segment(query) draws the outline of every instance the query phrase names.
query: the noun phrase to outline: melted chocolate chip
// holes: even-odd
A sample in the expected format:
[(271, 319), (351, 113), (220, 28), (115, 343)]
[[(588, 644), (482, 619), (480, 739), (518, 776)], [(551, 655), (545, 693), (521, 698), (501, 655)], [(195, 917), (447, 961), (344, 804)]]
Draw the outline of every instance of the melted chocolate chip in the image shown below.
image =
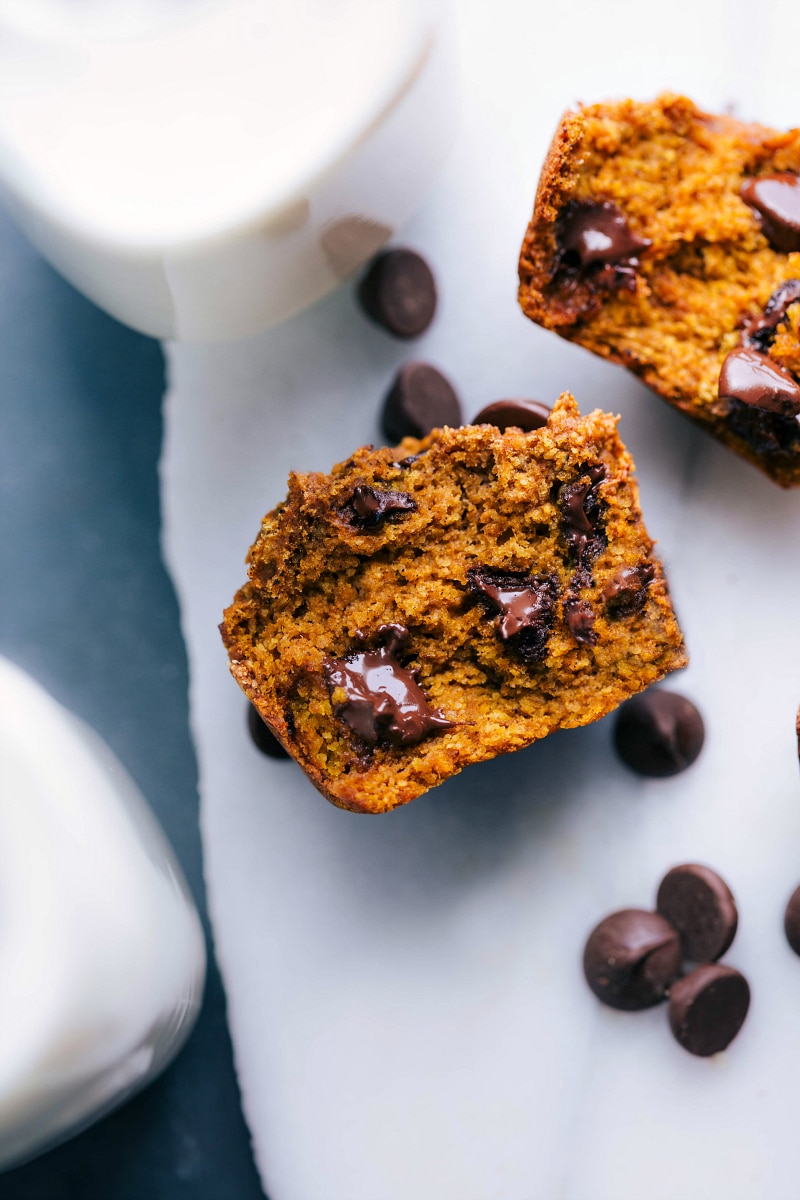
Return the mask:
[(641, 610), (646, 603), (648, 587), (655, 577), (655, 566), (650, 562), (622, 568), (606, 586), (603, 593), (609, 618), (617, 619), (633, 615)]
[(792, 894), (787, 904), (784, 917), (784, 928), (787, 940), (795, 954), (800, 955), (800, 886), (798, 886)]
[(800, 424), (796, 418), (769, 413), (736, 400), (731, 400), (727, 421), (732, 433), (744, 441), (757, 453), (775, 457), (784, 454), (794, 454), (800, 441)]
[(288, 759), (290, 755), (265, 723), (254, 705), (250, 704), (247, 711), (247, 718), (248, 730), (255, 746), (265, 755), (276, 759)]
[(358, 297), (364, 313), (383, 328), (397, 337), (405, 339), (417, 337), (427, 329), (434, 316), (437, 300), (435, 280), (428, 264), (420, 255), (408, 249), (395, 248), (378, 255), (373, 261), (359, 286)]
[(774, 340), (777, 327), (785, 321), (789, 307), (800, 299), (800, 279), (789, 279), (779, 286), (769, 299), (761, 316), (753, 319), (746, 324), (743, 331), (743, 342), (765, 353)]
[(397, 491), (379, 491), (367, 485), (362, 485), (355, 488), (352, 495), (340, 511), (344, 514), (352, 525), (362, 529), (378, 529), (386, 520), (391, 520), (417, 510), (417, 504), (409, 494)]
[(614, 732), (615, 747), (623, 762), (635, 772), (650, 777), (667, 777), (679, 773), (690, 766), (698, 757), (704, 742), (704, 723), (698, 710), (687, 698), (664, 689), (652, 689), (626, 702), (619, 711)]
[(599, 485), (606, 477), (605, 468), (599, 464), (586, 467), (581, 478), (560, 488), (558, 503), (562, 514), (562, 527), (567, 538), (574, 550), (579, 564), (585, 564), (597, 555), (606, 543), (599, 525), (603, 509), (597, 493)]
[(564, 603), (564, 614), (565, 622), (573, 638), (580, 644), (594, 646), (597, 642), (597, 635), (594, 628), (595, 616), (593, 609), (589, 603), (576, 597), (570, 597)]
[(608, 202), (573, 202), (568, 205), (559, 222), (557, 238), (559, 247), (556, 270), (591, 280), (592, 284), (613, 290), (622, 287), (632, 290), (636, 289), (636, 270), (639, 265), (639, 255), (653, 243), (648, 239), (639, 237), (631, 230), (623, 213), (614, 205)]
[(750, 1001), (750, 988), (744, 976), (733, 968), (716, 963), (698, 967), (671, 986), (669, 1002), (669, 1020), (672, 1033), (683, 1048), (696, 1056), (707, 1057), (724, 1050), (740, 1030), (748, 1012)]
[(369, 745), (404, 747), (417, 745), (429, 735), (456, 727), (440, 711), (431, 708), (412, 672), (400, 664), (398, 657), (409, 639), (408, 629), (396, 623), (379, 627), (376, 649), (356, 651), (339, 659), (326, 658), (324, 665), (326, 683), (332, 696), (339, 690), (346, 692), (346, 700), (334, 700), (334, 713)]
[(447, 379), (435, 367), (423, 362), (411, 362), (405, 364), (398, 373), (385, 399), (382, 420), (383, 431), (390, 442), (395, 443), (406, 437), (424, 437), (434, 429), (446, 426), (460, 427), (462, 423), (461, 407), (457, 394)]
[(721, 399), (735, 399), (741, 403), (779, 416), (790, 417), (800, 414), (800, 388), (791, 374), (758, 350), (742, 347), (731, 352), (724, 360), (719, 379), (719, 395)]
[(533, 400), (512, 399), (496, 401), (482, 408), (473, 420), (471, 424), (492, 424), (502, 431), (512, 426), (528, 432), (542, 428), (548, 421), (551, 411), (548, 406)]
[(759, 215), (762, 231), (774, 249), (786, 253), (800, 249), (800, 179), (795, 175), (787, 173), (778, 173), (747, 180), (741, 187), (741, 198)]
[(522, 573), (507, 572), (489, 567), (477, 567), (467, 571), (467, 585), (474, 594), (478, 596), (488, 613), (495, 615), (495, 626), (498, 637), (524, 661), (529, 664), (540, 661), (544, 656), (554, 619), (554, 607), (558, 592), (558, 580), (552, 575), (532, 576)]
[(671, 869), (659, 885), (656, 908), (678, 931), (681, 937), (684, 958), (696, 963), (712, 962), (722, 956), (731, 945), (738, 927), (738, 912), (733, 895), (724, 880), (710, 868), (696, 864), (685, 864)]
[(583, 968), (589, 987), (602, 1002), (614, 1008), (630, 1011), (646, 1009), (664, 1000), (670, 987), (679, 975), (681, 966), (680, 938), (677, 932), (660, 914), (638, 909), (625, 909), (609, 915), (597, 925), (590, 935), (584, 951)]

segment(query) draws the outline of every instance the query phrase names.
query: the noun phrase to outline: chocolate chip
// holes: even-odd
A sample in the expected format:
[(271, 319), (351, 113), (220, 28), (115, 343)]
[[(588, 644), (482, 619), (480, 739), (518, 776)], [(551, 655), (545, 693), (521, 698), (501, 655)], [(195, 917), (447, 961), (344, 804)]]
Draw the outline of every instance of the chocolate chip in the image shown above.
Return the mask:
[(382, 421), (384, 433), (390, 442), (398, 442), (408, 436), (420, 438), (442, 426), (460, 427), (462, 423), (461, 407), (457, 395), (449, 382), (440, 372), (430, 365), (422, 362), (409, 362), (400, 369), (385, 400)]
[(630, 1011), (646, 1009), (661, 1002), (680, 973), (681, 953), (679, 935), (660, 914), (638, 909), (625, 909), (609, 915), (597, 925), (588, 938), (583, 957), (584, 974), (591, 990), (604, 1003), (614, 1008)]
[(764, 353), (773, 342), (777, 327), (785, 321), (790, 307), (800, 299), (800, 279), (790, 279), (781, 284), (770, 297), (765, 307), (763, 315), (753, 319), (746, 324), (743, 333), (744, 344), (751, 345)]
[(574, 597), (570, 597), (563, 603), (565, 622), (573, 638), (580, 644), (594, 646), (597, 642), (597, 635), (594, 628), (595, 616), (593, 609), (587, 601)]
[(649, 239), (642, 238), (632, 232), (623, 213), (613, 203), (577, 202), (569, 206), (562, 219), (559, 240), (565, 253), (576, 255), (581, 267), (597, 264), (628, 262), (637, 259), (638, 255), (653, 244)]
[(784, 928), (787, 940), (792, 949), (796, 954), (800, 955), (800, 886), (798, 886), (792, 894), (787, 904), (784, 917)]
[[(325, 680), (334, 702), (334, 714), (346, 723), (365, 742), (372, 746), (378, 745), (398, 747), (415, 746), (430, 734), (454, 728), (455, 724), (444, 717), (442, 713), (431, 708), (412, 672), (400, 664), (397, 658), (409, 640), (408, 629), (398, 624), (385, 624), (378, 629), (376, 649), (357, 651), (338, 659), (326, 658), (324, 665)], [(347, 693), (344, 701), (334, 698), (338, 689)]]
[(672, 868), (659, 885), (656, 908), (678, 931), (681, 937), (684, 957), (692, 962), (701, 963), (716, 961), (730, 946), (738, 928), (738, 913), (733, 895), (724, 880), (710, 868), (696, 864), (687, 864)]
[(496, 401), (482, 408), (473, 420), (472, 424), (492, 424), (502, 431), (512, 426), (528, 432), (537, 430), (546, 424), (552, 410), (548, 406), (533, 400), (512, 399)]
[(342, 506), (341, 511), (353, 526), (363, 529), (376, 529), (388, 521), (417, 510), (417, 504), (411, 496), (406, 493), (397, 491), (379, 491), (367, 485), (361, 485), (355, 488), (349, 500)]
[(495, 615), (494, 623), (498, 637), (519, 657), (527, 664), (538, 662), (544, 657), (554, 618), (554, 607), (558, 592), (558, 581), (554, 575), (531, 576), (524, 573), (507, 572), (484, 566), (467, 570), (467, 586), (482, 602), (487, 612)]
[(647, 590), (655, 575), (655, 566), (650, 562), (622, 568), (606, 586), (603, 593), (609, 618), (616, 619), (633, 615), (643, 608), (647, 598)]
[(777, 173), (748, 180), (741, 186), (741, 195), (746, 204), (756, 211), (760, 218), (762, 230), (773, 248), (781, 252), (792, 252), (800, 249), (800, 179), (795, 175), (787, 173)]
[(720, 374), (718, 391), (720, 399), (734, 399), (742, 403), (780, 416), (789, 417), (800, 414), (800, 388), (791, 374), (758, 350), (742, 347), (731, 352), (724, 360)]
[(600, 463), (585, 468), (581, 478), (560, 488), (558, 502), (562, 517), (562, 528), (575, 553), (579, 563), (587, 561), (596, 556), (606, 543), (599, 529), (602, 507), (598, 494), (598, 486), (606, 477), (606, 470)]
[(623, 762), (635, 772), (650, 777), (667, 777), (681, 772), (696, 760), (702, 748), (705, 734), (703, 720), (697, 708), (684, 696), (662, 689), (652, 689), (626, 702), (619, 711), (614, 732), (615, 747)]
[(727, 422), (732, 433), (743, 440), (758, 454), (777, 456), (796, 453), (797, 447), (800, 442), (800, 424), (796, 417), (784, 417), (773, 413), (769, 413), (736, 400), (731, 400)]
[(248, 730), (255, 746), (265, 755), (276, 759), (286, 759), (291, 757), (263, 720), (255, 706), (250, 704), (247, 711), (247, 718)]
[(750, 1005), (750, 988), (744, 976), (734, 968), (717, 963), (700, 966), (672, 985), (669, 1000), (669, 1022), (673, 1034), (682, 1047), (696, 1056), (708, 1057), (725, 1049), (741, 1029)]
[(430, 268), (425, 260), (412, 250), (397, 248), (386, 251), (375, 258), (359, 285), (358, 296), (363, 310), (373, 321), (398, 338), (407, 339), (418, 336), (428, 328), (434, 316), (437, 300), (435, 281)]

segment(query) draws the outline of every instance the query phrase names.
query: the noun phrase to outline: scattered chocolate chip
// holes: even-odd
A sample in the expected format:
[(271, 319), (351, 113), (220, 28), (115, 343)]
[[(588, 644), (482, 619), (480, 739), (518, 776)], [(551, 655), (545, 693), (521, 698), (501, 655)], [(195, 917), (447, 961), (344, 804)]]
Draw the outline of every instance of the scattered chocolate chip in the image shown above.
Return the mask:
[(795, 721), (795, 729), (797, 744), (798, 759), (800, 762), (800, 708), (798, 708)]
[(595, 616), (593, 609), (587, 601), (574, 597), (570, 597), (563, 603), (565, 622), (573, 638), (580, 644), (594, 646), (597, 642), (597, 635), (594, 628)]
[(554, 607), (558, 592), (558, 581), (554, 575), (531, 576), (524, 573), (507, 572), (485, 566), (470, 569), (467, 573), (467, 586), (480, 599), (488, 613), (495, 615), (495, 627), (499, 638), (528, 665), (543, 659), (554, 620)]
[(741, 187), (741, 197), (760, 217), (762, 231), (774, 249), (786, 253), (800, 249), (800, 179), (795, 175), (787, 173), (777, 173), (747, 180)]
[(648, 562), (639, 565), (622, 568), (605, 587), (603, 594), (609, 619), (616, 619), (630, 616), (640, 611), (646, 603), (648, 587), (655, 577), (655, 566)]
[(686, 697), (664, 689), (652, 689), (626, 702), (619, 711), (614, 732), (615, 747), (623, 762), (637, 773), (651, 777), (667, 777), (679, 773), (691, 765), (698, 757), (702, 748), (705, 734), (703, 720), (698, 710)]
[(671, 986), (669, 1001), (669, 1022), (673, 1034), (682, 1047), (696, 1056), (708, 1057), (725, 1049), (741, 1029), (750, 1005), (750, 988), (744, 976), (734, 968), (717, 963), (701, 965)]
[(497, 401), (483, 407), (473, 420), (472, 424), (492, 424), (502, 431), (512, 426), (528, 432), (542, 428), (549, 418), (551, 410), (548, 406), (533, 400), (510, 399)]
[(800, 279), (790, 279), (781, 284), (770, 297), (762, 315), (747, 322), (743, 331), (743, 339), (746, 345), (751, 345), (764, 353), (773, 342), (777, 327), (785, 321), (790, 307), (800, 299)]
[(609, 915), (597, 925), (588, 938), (583, 957), (584, 974), (591, 990), (604, 1003), (614, 1008), (631, 1011), (649, 1008), (664, 1000), (670, 987), (679, 975), (681, 966), (680, 940), (677, 932), (660, 914), (638, 909), (625, 909)]
[(792, 894), (787, 904), (784, 917), (784, 930), (790, 946), (795, 953), (800, 955), (800, 886), (798, 886)]
[(420, 438), (442, 426), (460, 427), (462, 423), (461, 407), (457, 395), (450, 383), (437, 369), (423, 362), (409, 362), (400, 369), (385, 400), (382, 421), (384, 433), (390, 442), (398, 442), (409, 436)]
[(247, 719), (248, 729), (253, 742), (260, 752), (268, 756), (277, 759), (286, 759), (291, 757), (263, 720), (255, 706), (250, 704), (247, 711)]
[(386, 745), (396, 747), (414, 746), (431, 734), (456, 727), (442, 713), (431, 708), (412, 672), (400, 664), (398, 657), (409, 640), (408, 629), (398, 624), (385, 624), (378, 629), (376, 649), (357, 651), (338, 659), (328, 658), (324, 664), (325, 679), (332, 697), (337, 690), (344, 690), (347, 698), (343, 701), (334, 700), (335, 715), (349, 725), (352, 730), (369, 745)]
[(411, 496), (406, 493), (397, 491), (379, 491), (367, 485), (360, 485), (354, 489), (352, 495), (340, 511), (344, 514), (351, 524), (362, 529), (377, 529), (385, 522), (417, 510), (417, 504)]
[(724, 880), (710, 868), (696, 864), (687, 864), (671, 868), (659, 885), (656, 908), (678, 931), (681, 937), (684, 958), (695, 963), (712, 962), (721, 957), (731, 945), (738, 927), (738, 912), (733, 895)]
[(596, 556), (605, 544), (605, 539), (599, 529), (602, 505), (598, 495), (598, 486), (606, 477), (606, 470), (600, 463), (585, 468), (580, 479), (563, 486), (560, 490), (558, 502), (562, 516), (562, 527), (567, 538), (574, 550), (579, 564)]
[(720, 374), (718, 391), (721, 399), (734, 399), (742, 403), (780, 416), (789, 417), (800, 414), (800, 388), (791, 374), (758, 350), (742, 347), (731, 352), (724, 360)]
[(435, 280), (428, 264), (420, 255), (409, 249), (394, 248), (379, 255), (373, 261), (358, 287), (358, 297), (365, 314), (384, 329), (400, 338), (407, 339), (419, 336), (428, 328), (434, 316), (437, 300)]

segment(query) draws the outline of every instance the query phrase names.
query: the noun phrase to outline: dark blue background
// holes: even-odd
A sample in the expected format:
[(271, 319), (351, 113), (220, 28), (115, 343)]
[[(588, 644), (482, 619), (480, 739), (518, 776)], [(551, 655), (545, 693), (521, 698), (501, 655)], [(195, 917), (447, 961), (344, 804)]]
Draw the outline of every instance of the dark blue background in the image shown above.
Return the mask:
[[(157, 463), (161, 444), (164, 365), (159, 343), (125, 329), (85, 300), (48, 267), (0, 211), (0, 652), (23, 666), (58, 699), (94, 726), (122, 760), (152, 805), (176, 851), (205, 921), (198, 819), (197, 772), (187, 724), (187, 668), (175, 596), (160, 558)], [(168, 1072), (128, 1104), (80, 1136), (30, 1164), (0, 1176), (1, 1200), (257, 1200), (262, 1197), (240, 1111), (220, 980), (212, 960), (202, 1014), (188, 1044)], [(47, 752), (47, 729), (41, 729), (42, 751)]]

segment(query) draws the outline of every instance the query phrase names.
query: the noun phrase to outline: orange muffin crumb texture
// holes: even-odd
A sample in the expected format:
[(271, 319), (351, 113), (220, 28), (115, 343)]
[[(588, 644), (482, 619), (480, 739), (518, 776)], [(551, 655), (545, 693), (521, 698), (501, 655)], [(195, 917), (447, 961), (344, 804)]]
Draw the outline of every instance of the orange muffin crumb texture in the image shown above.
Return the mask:
[(437, 429), (423, 440), (407, 439), (396, 449), (361, 448), (329, 474), (291, 474), (287, 500), (266, 516), (248, 557), (249, 577), (224, 615), (221, 628), (234, 676), (276, 736), (329, 801), (346, 809), (377, 814), (401, 805), (470, 765), (524, 747), (558, 729), (581, 726), (600, 718), (633, 694), (686, 663), (682, 636), (671, 606), (664, 574), (642, 521), (631, 459), (618, 437), (615, 418), (597, 410), (582, 418), (571, 395), (563, 394), (544, 427), (533, 432), (483, 425)]

